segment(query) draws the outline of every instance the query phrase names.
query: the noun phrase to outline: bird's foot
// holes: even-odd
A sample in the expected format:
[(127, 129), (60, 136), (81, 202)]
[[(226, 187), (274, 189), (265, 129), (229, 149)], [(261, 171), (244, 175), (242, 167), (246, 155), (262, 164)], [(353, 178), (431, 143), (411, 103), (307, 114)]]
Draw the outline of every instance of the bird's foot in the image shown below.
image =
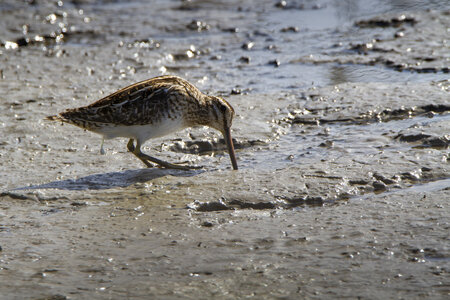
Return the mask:
[(185, 170), (200, 169), (204, 167), (200, 166), (188, 166), (180, 165), (180, 163), (170, 163), (153, 157), (148, 155), (141, 152), (137, 153), (135, 153), (136, 156), (149, 167), (153, 167), (154, 165), (152, 164), (156, 164), (156, 167), (162, 168), (173, 169)]
[(180, 163), (169, 163), (165, 162), (164, 164), (158, 164), (157, 167), (160, 168), (173, 169), (186, 170), (190, 170), (201, 169), (204, 167), (202, 166), (190, 166), (180, 165)]

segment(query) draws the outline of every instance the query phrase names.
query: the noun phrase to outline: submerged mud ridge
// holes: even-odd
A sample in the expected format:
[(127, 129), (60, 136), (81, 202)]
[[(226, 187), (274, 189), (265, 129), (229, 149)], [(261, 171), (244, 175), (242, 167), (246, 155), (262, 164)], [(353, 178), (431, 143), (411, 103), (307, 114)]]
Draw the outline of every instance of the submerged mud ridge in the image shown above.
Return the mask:
[(272, 198), (268, 197), (257, 198), (257, 196), (246, 195), (242, 197), (236, 194), (230, 198), (223, 197), (216, 201), (209, 201), (205, 202), (197, 201), (188, 204), (186, 208), (201, 212), (209, 212), (229, 210), (238, 210), (243, 209), (262, 210), (306, 208), (320, 207), (334, 205), (338, 205), (343, 202), (351, 201), (359, 196), (373, 193), (378, 194), (400, 190), (413, 184), (418, 185), (424, 184), (441, 180), (447, 176), (445, 173), (433, 172), (433, 168), (423, 167), (410, 172), (404, 172), (392, 175), (390, 177), (377, 173), (369, 174), (364, 178), (347, 178), (338, 176), (316, 175), (303, 175), (308, 178), (322, 178), (329, 184), (335, 183), (340, 185), (341, 192), (335, 195), (331, 198), (324, 198), (325, 196), (320, 194), (295, 196), (275, 195)]
[[(367, 111), (359, 116), (334, 119), (333, 118), (327, 119), (315, 117), (316, 114), (324, 114), (313, 110), (307, 111), (313, 115), (304, 116), (304, 111), (299, 113), (299, 115), (295, 112), (290, 113), (289, 117), (283, 120), (284, 121), (293, 124), (327, 124), (340, 123), (357, 124), (361, 125), (373, 122), (387, 122), (395, 120), (400, 120), (410, 118), (417, 116), (423, 116), (432, 117), (438, 113), (446, 113), (450, 112), (450, 105), (426, 105), (419, 107), (402, 108), (391, 110), (393, 109), (386, 109), (380, 112)], [(328, 108), (323, 109), (328, 111)]]
[(201, 212), (207, 212), (227, 210), (243, 209), (264, 210), (270, 210), (283, 208), (288, 209), (301, 206), (309, 206), (313, 207), (318, 206), (323, 206), (324, 200), (320, 197), (299, 197), (297, 198), (291, 198), (287, 199), (281, 198), (275, 199), (278, 201), (264, 201), (262, 202), (257, 200), (251, 199), (220, 199), (219, 201), (205, 202), (200, 202), (196, 201), (188, 205), (187, 208), (195, 210)]
[[(15, 299), (115, 299), (128, 298), (197, 299), (284, 298), (441, 299), (448, 296), (449, 251), (448, 246), (448, 201), (450, 193), (449, 118), (448, 44), (448, 5), (445, 1), (401, 2), (377, 1), (163, 1), (25, 1), (5, 0), (0, 5), (0, 161), (0, 297)], [(44, 118), (65, 109), (86, 105), (132, 83), (163, 74), (176, 74), (189, 80), (207, 94), (223, 96), (237, 111), (231, 128), (240, 170), (233, 172), (221, 133), (207, 128), (194, 128), (145, 143), (142, 152), (170, 162), (184, 162), (204, 168), (188, 171), (147, 168), (126, 149), (127, 139), (105, 140), (106, 155), (99, 155), (101, 137), (74, 127), (46, 122)]]

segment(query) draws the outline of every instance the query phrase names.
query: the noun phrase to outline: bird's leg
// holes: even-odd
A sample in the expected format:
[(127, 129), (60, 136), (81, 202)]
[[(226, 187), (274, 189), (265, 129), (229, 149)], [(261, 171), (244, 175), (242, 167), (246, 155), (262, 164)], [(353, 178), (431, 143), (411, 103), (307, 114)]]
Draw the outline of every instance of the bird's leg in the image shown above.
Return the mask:
[(104, 149), (104, 138), (103, 136), (100, 149), (100, 153), (101, 155), (105, 155), (106, 153)]
[(130, 139), (127, 145), (127, 149), (131, 152), (133, 153), (135, 149), (134, 142), (134, 140), (132, 139)]
[(180, 169), (182, 170), (199, 169), (203, 167), (197, 166), (185, 166), (169, 163), (158, 159), (148, 155), (141, 152), (141, 144), (138, 139), (136, 142), (136, 147), (134, 147), (133, 143), (133, 139), (130, 139), (129, 143), (128, 144), (128, 149), (142, 161), (148, 166), (151, 165), (149, 162), (150, 161), (162, 167), (170, 169)]
[(134, 146), (134, 140), (132, 139), (130, 139), (127, 145), (128, 150), (136, 156), (149, 168), (153, 167), (153, 166), (147, 159), (143, 158), (138, 154), (136, 152), (136, 148), (138, 153), (141, 153), (139, 148)]

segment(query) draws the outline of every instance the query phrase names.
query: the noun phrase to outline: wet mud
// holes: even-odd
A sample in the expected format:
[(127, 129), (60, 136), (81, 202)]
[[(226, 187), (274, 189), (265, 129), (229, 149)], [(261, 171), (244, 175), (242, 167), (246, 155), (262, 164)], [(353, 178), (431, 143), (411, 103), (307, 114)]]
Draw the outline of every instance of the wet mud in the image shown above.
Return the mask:
[[(284, 298), (443, 299), (450, 293), (448, 227), (450, 188), (449, 148), (450, 110), (448, 31), (450, 17), (446, 1), (337, 1), (197, 1), (5, 1), (0, 4), (0, 133), (0, 295), (6, 299), (96, 299), (139, 298), (188, 299)], [(194, 128), (145, 143), (143, 151), (165, 160), (201, 165), (204, 169), (188, 171), (146, 168), (126, 149), (126, 139), (105, 140), (106, 155), (99, 155), (101, 137), (71, 126), (47, 122), (43, 119), (67, 108), (86, 105), (133, 82), (164, 74), (182, 75), (205, 92), (225, 97), (237, 111), (232, 130), (240, 170), (233, 172), (222, 136), (210, 128)]]

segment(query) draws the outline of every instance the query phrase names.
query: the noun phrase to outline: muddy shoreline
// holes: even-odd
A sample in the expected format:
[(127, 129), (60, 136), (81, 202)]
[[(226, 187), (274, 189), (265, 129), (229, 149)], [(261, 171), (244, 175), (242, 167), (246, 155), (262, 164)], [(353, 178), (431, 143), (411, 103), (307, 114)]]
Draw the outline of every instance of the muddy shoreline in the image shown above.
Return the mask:
[[(375, 1), (268, 1), (186, 1), (47, 1), (4, 1), (0, 6), (0, 106), (3, 112), (0, 118), (0, 299), (115, 299), (119, 298), (198, 299), (325, 299), (348, 298), (377, 299), (397, 298), (420, 299), (443, 299), (450, 294), (449, 206), (450, 190), (449, 146), (450, 142), (448, 30), (450, 15), (444, 1), (414, 1), (406, 3)], [(206, 93), (223, 95), (238, 112), (232, 127), (240, 170), (233, 172), (220, 134), (208, 128), (193, 128), (145, 144), (144, 151), (172, 162), (185, 161), (206, 167), (201, 170), (187, 171), (148, 169), (127, 152), (124, 138), (105, 141), (106, 155), (99, 155), (101, 137), (74, 127), (44, 121), (45, 117), (70, 107), (84, 106), (128, 84), (163, 74), (176, 74), (189, 80)]]

